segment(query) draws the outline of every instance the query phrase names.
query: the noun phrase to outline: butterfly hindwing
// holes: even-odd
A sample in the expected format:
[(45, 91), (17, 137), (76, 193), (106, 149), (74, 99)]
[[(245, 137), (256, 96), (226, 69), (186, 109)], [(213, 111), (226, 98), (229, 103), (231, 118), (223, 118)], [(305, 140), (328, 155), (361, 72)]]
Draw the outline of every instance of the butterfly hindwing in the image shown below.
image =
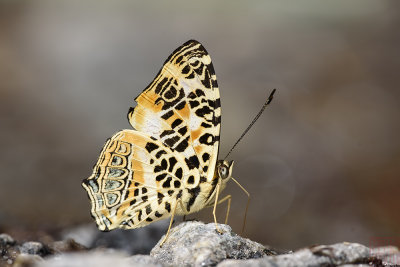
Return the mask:
[(91, 176), (84, 181), (83, 185), (88, 192), (92, 203), (91, 213), (95, 220), (100, 230), (110, 230), (116, 228), (137, 228), (148, 224), (153, 221), (169, 217), (172, 209), (175, 205), (178, 198), (182, 197), (184, 185), (190, 177), (198, 175), (196, 171), (187, 169), (181, 154), (165, 146), (158, 140), (153, 139), (137, 131), (131, 130), (124, 130), (117, 133), (110, 139), (106, 143)]
[(189, 169), (198, 169), (201, 177), (205, 177), (209, 182), (213, 179), (219, 144), (220, 122), (220, 101), (218, 85), (211, 59), (204, 47), (197, 41), (192, 40), (187, 42), (174, 51), (166, 61), (159, 73), (150, 85), (136, 98), (137, 106), (128, 113), (129, 122), (136, 129), (162, 141), (165, 145), (183, 154), (187, 165)]

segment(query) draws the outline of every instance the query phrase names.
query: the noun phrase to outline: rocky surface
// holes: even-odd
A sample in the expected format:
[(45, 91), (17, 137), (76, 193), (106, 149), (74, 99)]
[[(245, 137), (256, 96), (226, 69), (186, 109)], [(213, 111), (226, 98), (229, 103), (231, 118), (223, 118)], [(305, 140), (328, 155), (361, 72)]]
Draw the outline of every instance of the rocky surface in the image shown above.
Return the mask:
[[(118, 229), (108, 232), (102, 232), (98, 230), (94, 224), (84, 225), (63, 231), (63, 239), (72, 239), (90, 249), (100, 248), (110, 248), (117, 249), (131, 255), (140, 254), (148, 254), (157, 243), (168, 227), (169, 221), (165, 220), (166, 221), (156, 222), (142, 228), (131, 230), (126, 230)], [(140, 239), (140, 243), (136, 241)]]
[[(358, 266), (361, 264), (373, 265), (374, 261), (370, 259), (371, 255), (371, 250), (368, 248), (362, 245), (354, 243), (339, 243), (328, 246), (318, 246), (302, 249), (290, 254), (281, 255), (246, 261), (238, 260), (228, 260), (218, 264), (219, 267), (248, 266), (263, 266), (267, 267), (271, 266), (344, 266), (342, 265), (351, 266)], [(381, 265), (381, 261), (376, 261), (378, 267)]]
[(215, 224), (212, 223), (206, 224), (196, 221), (183, 223), (172, 229), (166, 242), (160, 247), (160, 241), (153, 249), (150, 254), (156, 259), (168, 265), (193, 266), (212, 266), (226, 259), (243, 259), (260, 258), (269, 255), (276, 255), (277, 253), (266, 248), (262, 245), (253, 241), (241, 237), (232, 232), (231, 228), (227, 225), (219, 225), (222, 234), (216, 231)]
[[(237, 266), (342, 266), (400, 266), (400, 253), (398, 248), (392, 246), (375, 248), (369, 248), (360, 244), (343, 242), (338, 244), (307, 247), (293, 252), (280, 253), (248, 239), (236, 235), (228, 225), (219, 224), (222, 234), (216, 231), (214, 223), (205, 224), (200, 222), (191, 221), (182, 223), (171, 229), (170, 235), (165, 243), (160, 247), (161, 238), (148, 255), (141, 255), (133, 251), (139, 247), (139, 250), (144, 248), (137, 245), (132, 245), (122, 248), (123, 244), (140, 243), (153, 235), (140, 234), (133, 237), (128, 234), (122, 238), (122, 234), (108, 235), (107, 241), (96, 248), (97, 232), (93, 231), (93, 237), (85, 237), (84, 227), (79, 230), (75, 229), (64, 235), (67, 239), (47, 244), (34, 241), (24, 242), (17, 242), (10, 236), (6, 234), (0, 234), (0, 266), (38, 267), (95, 266), (99, 267), (152, 266), (162, 267), (167, 266), (216, 266), (220, 267)], [(82, 232), (82, 236), (77, 235), (78, 240), (91, 241), (83, 245), (73, 240), (74, 232)], [(117, 248), (105, 248), (113, 245)]]

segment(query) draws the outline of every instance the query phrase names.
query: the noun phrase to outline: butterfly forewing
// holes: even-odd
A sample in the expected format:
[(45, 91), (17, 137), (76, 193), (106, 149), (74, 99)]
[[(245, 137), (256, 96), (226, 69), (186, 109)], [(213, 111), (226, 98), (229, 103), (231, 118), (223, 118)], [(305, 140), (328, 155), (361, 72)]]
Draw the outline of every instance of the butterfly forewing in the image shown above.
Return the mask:
[(213, 66), (210, 57), (205, 49), (198, 41), (190, 40), (174, 51), (164, 64), (158, 75), (148, 87), (136, 98), (137, 106), (129, 112), (128, 117), (132, 126), (136, 129), (162, 141), (165, 145), (171, 147), (184, 155), (186, 163), (190, 169), (198, 169), (202, 175), (209, 181), (213, 178), (219, 144), (220, 122), (220, 102), (219, 91)]

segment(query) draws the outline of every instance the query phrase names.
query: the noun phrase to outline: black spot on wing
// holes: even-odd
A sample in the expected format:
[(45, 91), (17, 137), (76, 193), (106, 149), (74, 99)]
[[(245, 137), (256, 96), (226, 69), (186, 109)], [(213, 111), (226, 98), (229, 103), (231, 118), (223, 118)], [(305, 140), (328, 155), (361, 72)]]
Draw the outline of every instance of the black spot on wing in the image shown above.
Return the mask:
[(176, 59), (175, 63), (179, 64), (182, 60), (183, 58), (182, 54), (181, 56), (180, 56)]
[(161, 157), (161, 155), (166, 154), (167, 154), (167, 152), (163, 150), (161, 150), (157, 152), (155, 156), (156, 156), (157, 159)]
[(162, 159), (161, 164), (161, 168), (162, 166), (163, 170), (166, 170), (168, 166), (168, 164), (166, 160), (167, 159)]
[(172, 134), (176, 133), (175, 132), (174, 130), (165, 130), (160, 134), (160, 138), (164, 138), (162, 137)]
[(194, 177), (193, 175), (192, 175), (188, 178), (187, 182), (190, 184), (194, 184), (194, 180), (195, 182)]
[(189, 139), (189, 135), (188, 137), (182, 140), (175, 148), (176, 151), (181, 152), (185, 151), (185, 150), (189, 145), (188, 141)]
[(209, 199), (211, 195), (212, 195), (215, 189), (217, 184), (218, 184), (219, 179), (213, 179), (211, 184), (212, 186), (212, 187), (207, 197), (207, 199)]
[(164, 120), (168, 120), (172, 115), (173, 117), (174, 112), (171, 110), (165, 113), (165, 114), (161, 116)]
[(175, 180), (174, 182), (174, 186), (175, 188), (179, 188), (181, 184), (179, 181)]
[(164, 196), (163, 194), (158, 192), (157, 196), (158, 198), (158, 204), (161, 204), (162, 202), (162, 198), (163, 200)]
[(174, 136), (170, 138), (164, 140), (164, 143), (170, 147), (172, 147), (181, 139), (177, 136)]
[(184, 108), (185, 106), (185, 101), (181, 101), (180, 103), (175, 106), (176, 111), (177, 110), (180, 110)]
[(195, 113), (198, 117), (203, 117), (208, 114), (212, 112), (212, 110), (207, 106), (205, 106), (201, 108), (196, 110)]
[(165, 203), (165, 208), (170, 214), (171, 210), (171, 206), (170, 203), (166, 202)]
[(214, 126), (216, 126), (220, 124), (221, 122), (221, 117), (220, 116), (216, 117), (214, 115), (212, 122)]
[(212, 145), (214, 144), (214, 136), (208, 133), (206, 133), (201, 136), (200, 135), (199, 141), (201, 144)]
[(162, 90), (164, 86), (168, 81), (168, 80), (165, 76), (165, 78), (158, 82), (155, 89), (155, 93), (160, 94), (160, 93)]
[(183, 173), (182, 168), (178, 168), (175, 173), (175, 174), (178, 179), (182, 179)]
[(188, 74), (190, 70), (191, 69), (189, 65), (187, 65), (182, 69), (181, 73), (182, 71), (182, 74)]
[(171, 85), (171, 87), (168, 83), (167, 86), (170, 86), (168, 91), (165, 92), (164, 97), (169, 100), (172, 99), (174, 99), (177, 95), (177, 91), (175, 87)]
[(200, 105), (200, 103), (196, 100), (192, 100), (188, 102), (190, 103), (189, 104), (192, 109)]
[(168, 175), (165, 173), (161, 174), (156, 176), (156, 181), (161, 181)]
[[(171, 125), (171, 126), (173, 129), (180, 125), (183, 121), (182, 120), (178, 118), (178, 119), (175, 120)], [(174, 132), (173, 130), (172, 132)]]
[(210, 77), (208, 72), (206, 70), (205, 74), (206, 74), (204, 79), (201, 80), (201, 81), (204, 86), (205, 87), (207, 88), (211, 88), (211, 77)]
[(189, 158), (185, 158), (186, 163), (189, 168), (190, 169), (199, 168), (199, 165), (200, 163), (196, 155), (190, 157)]
[(145, 147), (146, 150), (150, 153), (154, 150), (158, 148), (159, 146), (153, 143), (149, 142), (148, 142)]
[(142, 210), (139, 210), (138, 215), (138, 220), (141, 221), (142, 214)]
[(188, 191), (191, 195), (191, 196), (187, 204), (187, 211), (190, 211), (191, 207), (194, 203), (196, 199), (200, 192), (200, 187), (198, 186), (192, 189), (187, 189)]
[(149, 203), (146, 207), (146, 214), (149, 215), (152, 211), (151, 205)]
[(185, 77), (188, 79), (193, 79), (195, 77), (194, 72), (192, 72), (187, 76)]
[(200, 89), (196, 89), (196, 91), (195, 91), (197, 96), (200, 97), (201, 96), (205, 96), (205, 95), (204, 91)]
[(217, 81), (213, 79), (211, 82), (212, 82), (212, 86), (213, 88), (217, 88), (218, 86), (218, 85)]
[(176, 197), (177, 200), (181, 198), (182, 196), (182, 190), (180, 190)]
[(211, 128), (212, 126), (213, 125), (203, 122), (202, 121), (201, 126), (204, 128)]
[(159, 172), (163, 170), (165, 170), (159, 165), (158, 165), (154, 167), (154, 172), (157, 173), (155, 172)]
[(171, 187), (171, 184), (170, 184), (172, 180), (171, 176), (170, 178), (169, 176), (166, 180), (166, 181), (163, 182), (162, 186), (163, 188), (167, 188)]
[(190, 99), (196, 99), (197, 97), (197, 96), (194, 92), (190, 92), (187, 97)]
[(204, 152), (202, 156), (203, 162), (206, 162), (210, 157), (210, 153), (209, 155), (206, 151), (205, 154)]
[(170, 157), (169, 160), (169, 166), (168, 171), (171, 172), (172, 172), (174, 167), (177, 162), (176, 158), (174, 157)]
[(185, 126), (181, 128), (178, 130), (179, 135), (180, 133), (182, 137), (183, 136), (187, 133), (187, 127)]

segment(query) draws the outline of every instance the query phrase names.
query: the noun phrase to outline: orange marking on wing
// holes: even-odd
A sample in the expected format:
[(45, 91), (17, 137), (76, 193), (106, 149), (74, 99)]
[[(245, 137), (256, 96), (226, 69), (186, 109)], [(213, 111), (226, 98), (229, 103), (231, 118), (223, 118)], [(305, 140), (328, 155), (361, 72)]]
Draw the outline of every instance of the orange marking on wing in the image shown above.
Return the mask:
[(172, 124), (175, 120), (180, 118), (177, 113), (173, 112), (175, 113), (169, 118), (168, 117), (167, 123)]
[(194, 146), (195, 151), (197, 155), (202, 155), (203, 150), (203, 146), (199, 145), (198, 146)]
[(111, 151), (112, 152), (115, 150), (106, 149), (108, 150), (104, 153), (104, 157), (100, 165), (103, 166), (108, 166), (110, 162), (111, 155)]
[(133, 178), (134, 182), (143, 183), (144, 183), (144, 177), (143, 166), (141, 162), (135, 159), (132, 159), (132, 166), (134, 174), (134, 176)]
[(189, 120), (190, 114), (190, 110), (188, 105), (187, 104), (186, 102), (185, 105), (183, 109), (179, 111), (179, 113), (185, 120)]
[(130, 203), (129, 202), (125, 202), (125, 203), (121, 205), (118, 209), (117, 213), (117, 217), (118, 217), (122, 216), (124, 211), (130, 206)]
[(198, 139), (203, 130), (203, 129), (200, 128), (196, 130), (191, 132), (191, 139), (194, 140)]
[(132, 118), (135, 122), (137, 125), (143, 125), (145, 116), (145, 114), (143, 114), (145, 110), (142, 108), (140, 107), (142, 106), (137, 106), (135, 109), (135, 113), (133, 113), (133, 116), (135, 117)]
[(135, 147), (145, 147), (147, 140), (146, 140), (142, 137), (134, 134), (130, 132), (125, 132), (125, 136), (124, 136), (123, 140), (129, 142), (129, 143), (134, 144), (134, 146), (132, 150), (132, 152), (134, 155), (138, 152), (135, 149)]
[(152, 91), (147, 91), (146, 93), (139, 96), (136, 100), (136, 101), (142, 108), (146, 109), (151, 110), (156, 113), (160, 112), (162, 108), (161, 102), (155, 103), (156, 101), (160, 96), (154, 92)]

